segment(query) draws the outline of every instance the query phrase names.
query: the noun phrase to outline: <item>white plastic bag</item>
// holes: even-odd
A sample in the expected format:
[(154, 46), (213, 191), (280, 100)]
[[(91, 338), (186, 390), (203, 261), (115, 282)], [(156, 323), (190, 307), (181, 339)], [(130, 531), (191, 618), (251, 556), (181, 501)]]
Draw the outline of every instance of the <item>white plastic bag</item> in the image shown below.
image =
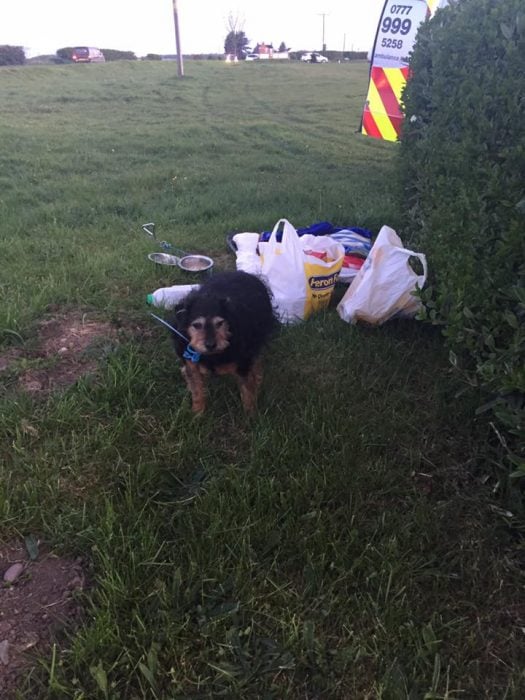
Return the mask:
[[(291, 323), (306, 318), (312, 313), (328, 305), (344, 259), (344, 247), (328, 236), (298, 235), (294, 227), (285, 219), (281, 219), (276, 224), (268, 241), (259, 243), (259, 249), (262, 262), (261, 274), (271, 290), (279, 319), (283, 323)], [(282, 242), (277, 241), (277, 233), (282, 223)]]
[[(421, 307), (421, 301), (412, 293), (424, 286), (427, 275), (426, 255), (405, 249), (399, 237), (393, 229), (383, 225), (365, 262), (338, 305), (337, 310), (341, 318), (353, 324), (360, 320), (373, 324), (381, 324), (395, 316), (413, 317)], [(423, 275), (417, 275), (409, 264), (409, 257), (416, 257), (421, 261), (423, 268)]]

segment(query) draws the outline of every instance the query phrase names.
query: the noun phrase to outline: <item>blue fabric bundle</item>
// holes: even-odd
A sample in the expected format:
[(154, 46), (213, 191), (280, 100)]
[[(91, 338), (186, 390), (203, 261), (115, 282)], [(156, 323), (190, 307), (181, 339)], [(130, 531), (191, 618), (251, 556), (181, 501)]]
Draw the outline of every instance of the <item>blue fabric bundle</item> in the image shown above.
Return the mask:
[(345, 229), (331, 235), (331, 238), (337, 241), (343, 245), (345, 250), (345, 255), (352, 255), (365, 258), (367, 257), (371, 249), (372, 245), (370, 237), (361, 233), (362, 229), (353, 228), (351, 229)]
[[(318, 236), (328, 235), (339, 242), (344, 246), (346, 255), (356, 255), (366, 258), (372, 246), (372, 232), (367, 229), (358, 227), (335, 227), (328, 221), (314, 223), (312, 226), (296, 229), (299, 236), (307, 234)], [(264, 231), (260, 237), (260, 241), (268, 241), (271, 235), (271, 231)], [(277, 240), (282, 240), (280, 231), (277, 235)]]

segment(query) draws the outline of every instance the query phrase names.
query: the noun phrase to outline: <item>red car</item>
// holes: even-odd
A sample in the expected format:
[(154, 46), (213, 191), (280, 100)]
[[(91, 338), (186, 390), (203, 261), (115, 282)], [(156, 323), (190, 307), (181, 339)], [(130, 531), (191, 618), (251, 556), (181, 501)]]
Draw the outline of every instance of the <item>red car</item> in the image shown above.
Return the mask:
[(73, 50), (71, 58), (76, 63), (105, 62), (105, 57), (100, 49), (91, 47), (77, 47)]

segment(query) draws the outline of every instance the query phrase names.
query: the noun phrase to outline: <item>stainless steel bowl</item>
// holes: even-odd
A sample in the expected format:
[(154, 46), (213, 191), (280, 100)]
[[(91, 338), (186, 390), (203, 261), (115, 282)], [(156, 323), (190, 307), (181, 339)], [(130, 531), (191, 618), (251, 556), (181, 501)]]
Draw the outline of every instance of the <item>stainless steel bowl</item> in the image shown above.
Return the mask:
[(148, 259), (158, 264), (176, 266), (180, 264), (180, 258), (176, 256), (170, 254), (158, 252), (148, 254)]
[(190, 272), (201, 272), (209, 270), (214, 264), (212, 259), (207, 256), (192, 254), (182, 257), (179, 261), (179, 267), (184, 270)]

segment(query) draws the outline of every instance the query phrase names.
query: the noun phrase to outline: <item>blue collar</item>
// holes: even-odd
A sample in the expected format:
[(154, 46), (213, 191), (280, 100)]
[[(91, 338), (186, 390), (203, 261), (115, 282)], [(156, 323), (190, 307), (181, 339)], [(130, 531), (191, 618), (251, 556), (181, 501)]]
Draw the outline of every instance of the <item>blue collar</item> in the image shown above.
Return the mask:
[(201, 358), (201, 353), (194, 349), (191, 345), (188, 338), (187, 338), (181, 333), (166, 321), (160, 317), (150, 312), (150, 315), (159, 322), (165, 326), (181, 338), (186, 344), (183, 354), (183, 358), (195, 363), (199, 362)]

